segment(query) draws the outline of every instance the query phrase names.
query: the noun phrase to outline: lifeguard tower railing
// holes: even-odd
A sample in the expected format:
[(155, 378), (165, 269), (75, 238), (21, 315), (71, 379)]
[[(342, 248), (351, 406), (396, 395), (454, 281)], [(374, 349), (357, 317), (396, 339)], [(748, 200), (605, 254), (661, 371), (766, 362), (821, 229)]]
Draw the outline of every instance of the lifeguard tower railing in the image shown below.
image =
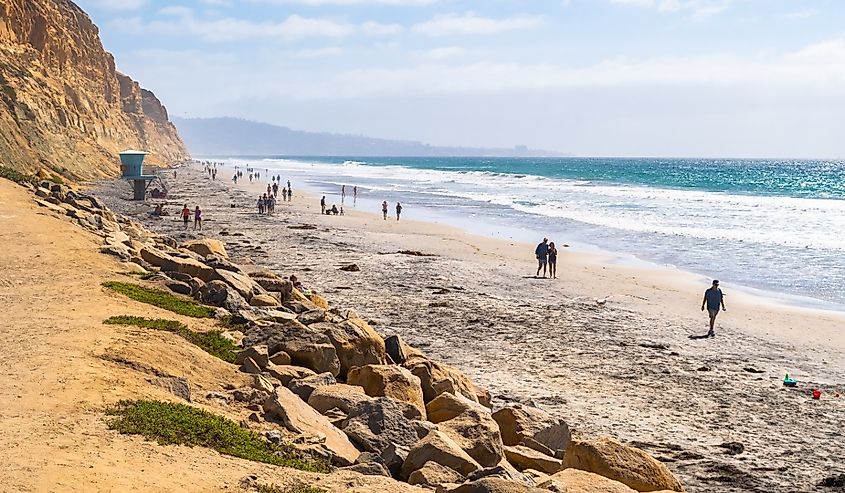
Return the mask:
[(134, 150), (127, 150), (119, 153), (121, 164), (121, 175), (122, 179), (133, 181), (133, 200), (144, 200), (147, 189), (152, 181), (158, 179), (161, 184), (163, 190), (166, 190), (164, 183), (158, 175), (143, 175), (143, 166), (144, 158), (148, 153), (144, 151)]

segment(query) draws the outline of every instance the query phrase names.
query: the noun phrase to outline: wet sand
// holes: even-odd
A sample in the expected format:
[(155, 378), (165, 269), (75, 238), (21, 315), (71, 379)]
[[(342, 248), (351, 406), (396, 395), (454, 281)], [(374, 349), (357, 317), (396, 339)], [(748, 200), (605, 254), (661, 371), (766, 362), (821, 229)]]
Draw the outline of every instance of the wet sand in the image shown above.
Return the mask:
[[(305, 196), (295, 188), (293, 202), (278, 202), (274, 216), (258, 216), (254, 201), (268, 182), (231, 184), (230, 171), (223, 167), (214, 182), (195, 165), (178, 169), (177, 179), (170, 178), (169, 218), (153, 219), (146, 213), (152, 206), (129, 202), (129, 186), (120, 182), (101, 183), (96, 190), (114, 210), (131, 215), (151, 228), (184, 239), (206, 236), (222, 239), (236, 262), (248, 259), (286, 274), (292, 273), (335, 303), (355, 309), (384, 334), (398, 333), (414, 345), (464, 370), (496, 396), (493, 403), (528, 402), (564, 416), (576, 432), (589, 436), (607, 433), (632, 442), (666, 462), (691, 491), (815, 491), (818, 481), (845, 469), (840, 430), (845, 429), (845, 317), (839, 313), (790, 307), (731, 289), (729, 281), (723, 280), (728, 311), (719, 316), (716, 338), (692, 340), (689, 336), (707, 332), (707, 316), (699, 310), (707, 279), (674, 270), (614, 265), (609, 257), (560, 250), (558, 280), (534, 279), (533, 246), (472, 236), (454, 228), (418, 221), (383, 221), (380, 213), (362, 213), (345, 204), (346, 216), (320, 216), (319, 198)], [(204, 232), (183, 231), (177, 216), (182, 204), (201, 205), (206, 220)], [(796, 389), (785, 389), (780, 382), (787, 371), (801, 382)], [(820, 402), (810, 399), (811, 387), (824, 391)], [(360, 267), (359, 273), (339, 270), (352, 262)], [(404, 250), (417, 251), (426, 256), (396, 253)], [(553, 238), (559, 246), (566, 238)]]

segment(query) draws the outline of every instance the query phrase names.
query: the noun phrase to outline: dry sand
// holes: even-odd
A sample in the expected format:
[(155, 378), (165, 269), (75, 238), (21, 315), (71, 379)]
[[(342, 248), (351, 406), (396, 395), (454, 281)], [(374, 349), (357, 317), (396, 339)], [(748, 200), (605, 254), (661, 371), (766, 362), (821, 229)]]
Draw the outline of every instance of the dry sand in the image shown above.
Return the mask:
[[(182, 239), (206, 236), (221, 238), (236, 261), (253, 261), (285, 273), (294, 273), (338, 304), (355, 308), (384, 334), (398, 333), (414, 345), (464, 370), (495, 395), (495, 405), (524, 401), (564, 416), (576, 431), (587, 436), (607, 433), (635, 443), (665, 461), (692, 491), (748, 491), (771, 492), (815, 491), (818, 481), (845, 468), (841, 432), (845, 427), (845, 317), (840, 313), (795, 308), (739, 292), (723, 280), (728, 311), (719, 316), (716, 339), (692, 340), (688, 336), (706, 333), (707, 316), (698, 310), (707, 280), (671, 269), (623, 267), (602, 256), (562, 251), (558, 261), (559, 280), (534, 279), (533, 245), (476, 237), (446, 226), (415, 221), (383, 221), (380, 215), (357, 212), (347, 205), (345, 216), (320, 216), (318, 199), (296, 192), (292, 203), (278, 202), (275, 216), (257, 216), (254, 200), (268, 182), (233, 184), (224, 169), (213, 182), (197, 167), (182, 168), (171, 182), (170, 218), (152, 219), (146, 214), (150, 206), (127, 202), (128, 185), (114, 182), (98, 185), (97, 192), (117, 211), (132, 215), (154, 229)], [(204, 209), (205, 232), (182, 231), (176, 215), (184, 202)], [(787, 371), (801, 382), (796, 390), (784, 388), (780, 382)], [(816, 387), (824, 391), (821, 401), (810, 399), (810, 389)], [(735, 454), (724, 444), (741, 443), (744, 452)], [(349, 263), (358, 264), (360, 273), (338, 270)], [(415, 250), (432, 256), (397, 254), (402, 250)]]

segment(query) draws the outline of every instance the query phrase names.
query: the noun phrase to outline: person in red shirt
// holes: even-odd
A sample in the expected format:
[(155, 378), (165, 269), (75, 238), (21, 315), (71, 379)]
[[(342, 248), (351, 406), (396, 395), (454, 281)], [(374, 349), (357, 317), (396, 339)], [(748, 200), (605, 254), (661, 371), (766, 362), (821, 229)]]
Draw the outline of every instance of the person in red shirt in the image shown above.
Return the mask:
[(184, 228), (182, 229), (187, 229), (190, 220), (191, 212), (189, 208), (188, 209), (187, 204), (185, 204), (182, 209), (181, 214), (183, 221)]

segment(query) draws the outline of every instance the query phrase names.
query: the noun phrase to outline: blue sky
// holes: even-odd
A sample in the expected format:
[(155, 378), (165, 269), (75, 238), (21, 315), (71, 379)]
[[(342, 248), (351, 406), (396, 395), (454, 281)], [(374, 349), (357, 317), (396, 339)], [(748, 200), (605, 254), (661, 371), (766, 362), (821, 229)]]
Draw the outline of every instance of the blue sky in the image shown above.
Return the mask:
[(845, 124), (845, 2), (838, 0), (312, 0), (78, 0), (100, 28), (105, 47), (115, 54), (118, 67), (155, 92), (173, 115), (190, 117), (235, 116), (308, 130), (341, 132), (424, 141), (441, 145), (510, 146), (520, 144), (584, 155), (630, 156), (845, 157)]

